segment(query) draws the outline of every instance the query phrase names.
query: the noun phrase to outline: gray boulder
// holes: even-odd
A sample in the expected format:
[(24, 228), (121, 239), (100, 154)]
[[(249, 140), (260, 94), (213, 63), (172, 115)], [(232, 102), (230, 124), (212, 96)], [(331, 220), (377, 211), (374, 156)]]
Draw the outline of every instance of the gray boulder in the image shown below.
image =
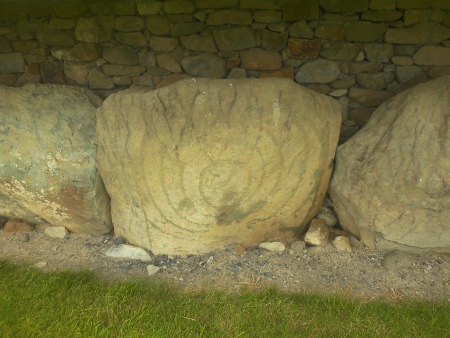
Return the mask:
[(63, 226), (73, 232), (93, 234), (104, 234), (111, 230), (109, 198), (96, 167), (96, 150), (95, 115), (97, 107), (103, 102), (88, 90), (67, 86), (41, 85), (27, 85), (21, 88), (0, 87), (0, 214), (11, 219), (20, 219), (39, 224), (49, 223), (54, 225)]
[(125, 237), (132, 244), (144, 247), (156, 254), (182, 254), (207, 252), (232, 243), (254, 246), (263, 241), (281, 239), (303, 231), (320, 208), (327, 189), (340, 127), (340, 108), (337, 102), (325, 96), (306, 89), (287, 79), (257, 79), (223, 80), (192, 78), (149, 92), (124, 91), (109, 96), (97, 113), (98, 157), (99, 169), (111, 198), (112, 214), (116, 235)]
[(376, 110), (367, 124), (353, 137), (337, 149), (336, 166), (329, 191), (341, 225), (348, 231), (360, 239), (370, 247), (382, 250), (400, 249), (419, 252), (433, 250), (450, 251), (450, 188), (450, 76), (444, 76), (403, 92), (381, 106)]

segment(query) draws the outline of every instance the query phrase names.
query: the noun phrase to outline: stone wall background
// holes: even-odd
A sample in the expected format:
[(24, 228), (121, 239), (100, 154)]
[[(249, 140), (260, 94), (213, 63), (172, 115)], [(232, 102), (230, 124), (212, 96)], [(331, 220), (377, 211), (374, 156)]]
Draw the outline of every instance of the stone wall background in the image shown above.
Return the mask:
[(450, 0), (172, 0), (166, 1), (148, 0), (107, 2), (103, 1), (70, 1), (64, 2), (0, 0), (0, 84), (19, 86), (28, 83), (65, 83), (88, 87), (104, 98), (113, 92), (136, 86), (155, 88), (169, 84), (187, 76), (220, 78), (271, 77), (287, 77), (314, 90), (334, 97), (343, 107), (342, 138), (346, 138), (363, 125), (378, 106), (393, 95), (420, 82), (450, 73)]

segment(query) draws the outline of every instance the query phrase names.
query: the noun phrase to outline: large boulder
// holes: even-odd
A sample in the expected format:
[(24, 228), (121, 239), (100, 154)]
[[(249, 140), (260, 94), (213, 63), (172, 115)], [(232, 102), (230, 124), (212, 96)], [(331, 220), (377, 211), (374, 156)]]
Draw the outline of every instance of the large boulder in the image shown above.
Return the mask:
[(150, 92), (122, 92), (111, 95), (97, 112), (98, 158), (99, 169), (111, 198), (112, 216), (116, 234), (126, 237), (130, 243), (150, 249), (155, 254), (179, 254), (207, 252), (231, 243), (253, 246), (266, 239), (283, 238), (304, 230), (307, 224), (319, 209), (327, 189), (332, 169), (332, 163), (339, 135), (340, 121), (340, 107), (334, 100), (306, 89), (287, 79), (253, 79), (231, 80), (193, 78)]
[(363, 129), (347, 142), (339, 147), (336, 156), (336, 166), (329, 191), (342, 226), (370, 247), (383, 251), (396, 248), (416, 252), (427, 251), (431, 249), (450, 250), (450, 76), (445, 76), (405, 91), (379, 107)]
[(10, 218), (18, 218), (34, 223), (47, 223), (63, 226), (74, 232), (93, 234), (103, 234), (112, 230), (109, 199), (96, 167), (96, 138), (95, 129), (96, 109), (103, 102), (89, 90), (67, 86), (41, 85), (27, 85), (21, 88), (0, 86), (0, 215)]

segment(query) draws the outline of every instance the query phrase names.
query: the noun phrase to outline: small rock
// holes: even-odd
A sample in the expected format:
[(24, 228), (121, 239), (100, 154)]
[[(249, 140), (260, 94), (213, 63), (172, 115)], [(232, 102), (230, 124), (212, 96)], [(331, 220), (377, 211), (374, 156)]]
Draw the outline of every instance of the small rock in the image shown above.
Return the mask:
[(12, 235), (21, 232), (30, 232), (34, 230), (34, 226), (31, 224), (27, 222), (18, 220), (10, 220), (5, 223), (5, 224), (3, 228), (3, 233)]
[(315, 217), (317, 219), (323, 219), (328, 227), (332, 227), (337, 224), (338, 221), (336, 216), (333, 211), (329, 208), (322, 207)]
[(120, 236), (115, 238), (114, 238), (113, 242), (115, 245), (126, 244), (126, 239), (124, 237)]
[(45, 268), (47, 266), (47, 262), (43, 261), (42, 261), (40, 262), (39, 262), (35, 264), (34, 265), (35, 268)]
[(349, 237), (345, 236), (337, 236), (332, 242), (332, 243), (338, 250), (352, 253), (352, 248), (351, 246)]
[(64, 239), (68, 237), (69, 235), (69, 233), (65, 227), (61, 226), (55, 226), (53, 227), (49, 227), (45, 228), (44, 232), (47, 236), (55, 238), (60, 238)]
[(206, 263), (211, 263), (214, 259), (214, 257), (213, 256), (209, 256)]
[(264, 277), (269, 278), (273, 278), (273, 274), (270, 272), (267, 271), (263, 273)]
[(381, 263), (382, 266), (388, 270), (393, 272), (402, 270), (409, 267), (413, 264), (411, 260), (407, 254), (399, 250), (395, 250), (385, 256)]
[(292, 242), (290, 249), (295, 253), (299, 253), (303, 251), (305, 247), (305, 242), (301, 241), (297, 241), (293, 243)]
[(313, 219), (310, 225), (309, 229), (305, 235), (305, 242), (312, 245), (323, 246), (324, 246), (328, 243), (329, 231), (329, 227), (328, 227), (323, 219)]
[(119, 258), (123, 258), (134, 259), (144, 261), (151, 261), (151, 256), (144, 249), (137, 247), (125, 244), (120, 244), (120, 245), (109, 248), (105, 254), (110, 257)]
[(258, 245), (258, 247), (272, 252), (283, 252), (285, 249), (285, 245), (281, 242), (263, 242)]
[(160, 267), (159, 267), (151, 264), (147, 266), (147, 272), (149, 276), (152, 276), (156, 274), (160, 269)]
[(240, 256), (241, 256), (246, 252), (246, 248), (241, 244), (238, 244), (236, 248), (236, 253)]

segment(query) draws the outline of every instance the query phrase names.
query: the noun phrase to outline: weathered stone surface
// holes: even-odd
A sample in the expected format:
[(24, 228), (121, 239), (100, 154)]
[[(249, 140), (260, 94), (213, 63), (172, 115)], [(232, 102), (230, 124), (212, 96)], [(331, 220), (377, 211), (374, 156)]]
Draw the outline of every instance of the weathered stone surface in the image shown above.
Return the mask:
[(110, 18), (106, 16), (97, 16), (99, 17), (81, 18), (77, 20), (75, 31), (75, 36), (77, 40), (84, 42), (91, 42), (96, 43), (101, 42), (105, 42), (110, 40), (112, 36), (113, 22), (111, 22)]
[(240, 8), (259, 9), (280, 9), (280, 1), (276, 0), (240, 0)]
[(362, 12), (368, 10), (369, 0), (354, 0), (350, 1), (346, 0), (319, 0), (320, 7), (323, 7), (326, 11), (339, 13), (340, 12)]
[(411, 56), (414, 54), (416, 50), (416, 46), (412, 45), (394, 45), (394, 54), (403, 55), (407, 55)]
[(381, 263), (382, 266), (387, 270), (393, 272), (398, 272), (403, 269), (411, 267), (413, 264), (412, 260), (409, 257), (406, 253), (399, 250), (394, 250), (386, 255), (383, 259)]
[(249, 27), (244, 26), (242, 27), (235, 27), (223, 29), (217, 29), (213, 31), (213, 34), (217, 45), (220, 50), (223, 51), (241, 50), (254, 47), (256, 46), (256, 41), (254, 33)]
[(398, 0), (370, 0), (369, 7), (372, 10), (380, 10), (395, 9), (396, 7), (396, 1)]
[(141, 86), (153, 89), (154, 88), (155, 88), (153, 79), (153, 75), (150, 73), (148, 72), (141, 75), (133, 77), (133, 85)]
[(450, 205), (448, 189), (450, 182), (450, 139), (448, 130), (450, 90), (450, 76), (444, 76), (410, 89), (398, 95), (378, 109), (363, 129), (344, 144), (338, 148), (335, 170), (329, 191), (342, 226), (369, 246), (381, 250), (396, 248), (407, 250), (425, 250), (441, 248), (450, 252)]
[(190, 78), (190, 76), (186, 74), (170, 74), (162, 79), (159, 83), (155, 83), (157, 84), (157, 88), (161, 88), (167, 86), (184, 79), (186, 78)]
[(104, 49), (103, 54), (103, 58), (110, 63), (114, 64), (127, 65), (136, 65), (138, 62), (138, 58), (135, 50), (129, 46), (120, 45), (122, 46), (109, 47)]
[(318, 93), (320, 93), (326, 95), (331, 91), (330, 87), (326, 84), (322, 83), (318, 84), (316, 83), (312, 83), (314, 84), (305, 84), (304, 86), (309, 89)]
[(114, 5), (114, 11), (116, 15), (124, 15), (128, 16), (135, 15), (136, 13), (136, 7), (134, 3), (133, 2), (127, 3), (128, 2), (119, 3), (121, 2), (116, 2)]
[(285, 251), (286, 247), (285, 247), (284, 243), (280, 242), (263, 242), (258, 245), (259, 248), (267, 250), (273, 252), (281, 252)]
[(51, 227), (47, 227), (44, 229), (44, 233), (48, 236), (53, 238), (57, 238), (64, 239), (69, 237), (69, 233), (65, 227), (63, 226), (49, 226)]
[(450, 3), (446, 0), (433, 0), (432, 2), (433, 8), (438, 9), (443, 9), (450, 10)]
[(167, 17), (158, 15), (149, 15), (146, 19), (146, 24), (147, 28), (150, 32), (151, 33), (157, 35), (166, 35), (170, 34), (171, 28), (171, 23), (169, 19)]
[(369, 120), (376, 108), (372, 107), (373, 108), (368, 108), (360, 106), (361, 107), (354, 108), (350, 108), (348, 116), (350, 120), (354, 121), (359, 127), (360, 128), (362, 128)]
[(227, 77), (227, 79), (240, 79), (245, 78), (247, 77), (247, 73), (246, 69), (240, 68), (236, 68), (236, 67), (232, 69), (231, 69)]
[(154, 0), (141, 0), (136, 3), (139, 15), (148, 15), (157, 14), (161, 11), (162, 7), (162, 2)]
[(364, 53), (367, 60), (374, 62), (388, 62), (392, 56), (394, 52), (394, 49), (392, 44), (384, 43), (370, 43), (364, 45)]
[(397, 0), (396, 7), (397, 5), (397, 8), (405, 9), (414, 8), (426, 8), (430, 6), (430, 1), (428, 0)]
[(172, 28), (171, 31), (171, 35), (176, 36), (189, 35), (199, 33), (203, 31), (206, 27), (204, 23), (200, 22), (190, 22), (186, 23), (175, 23)]
[(270, 23), (277, 23), (281, 21), (281, 12), (273, 10), (264, 10), (260, 11), (256, 11), (253, 15), (253, 19), (255, 22)]
[(112, 211), (116, 234), (127, 238), (130, 243), (147, 248), (155, 254), (181, 254), (206, 252), (231, 243), (240, 243), (246, 246), (254, 246), (266, 239), (280, 240), (293, 234), (289, 229), (302, 231), (320, 208), (331, 172), (330, 164), (338, 138), (340, 122), (340, 107), (335, 101), (305, 89), (286, 79), (268, 79), (214, 80), (197, 78), (180, 81), (170, 86), (149, 92), (133, 93), (124, 91), (110, 96), (98, 111), (97, 129), (99, 138), (98, 165), (112, 199)]
[(450, 48), (433, 46), (424, 46), (415, 53), (413, 57), (414, 63), (418, 65), (426, 65), (443, 66), (450, 65)]
[(252, 15), (250, 12), (233, 9), (223, 9), (225, 10), (220, 10), (212, 13), (208, 15), (207, 22), (208, 25), (225, 25), (229, 24), (240, 25), (248, 25), (252, 23), (253, 19)]
[(115, 87), (112, 78), (96, 69), (94, 69), (89, 72), (88, 76), (89, 88), (92, 89), (111, 89)]
[(65, 227), (74, 232), (101, 234), (109, 232), (112, 228), (109, 216), (109, 199), (97, 170), (95, 158), (96, 151), (95, 118), (96, 108), (101, 104), (101, 100), (86, 89), (65, 86), (27, 85), (21, 88), (0, 87), (0, 109), (2, 118), (0, 122), (0, 164), (0, 214), (12, 219), (16, 218), (39, 224), (49, 223)]
[(386, 73), (388, 72), (381, 72), (379, 73), (361, 73), (356, 75), (356, 82), (363, 87), (368, 89), (379, 90), (385, 89), (394, 79), (394, 75), (392, 72)]
[(89, 67), (85, 65), (74, 64), (66, 62), (64, 66), (64, 74), (66, 77), (69, 83), (75, 83), (81, 85), (86, 85), (88, 82), (88, 77)]
[(319, 55), (321, 46), (320, 41), (316, 40), (300, 39), (288, 39), (288, 58), (314, 58)]
[(146, 47), (148, 44), (147, 40), (142, 32), (131, 32), (127, 33), (121, 32), (119, 32), (114, 34), (115, 39), (120, 43), (139, 47)]
[(176, 48), (177, 44), (178, 43), (176, 38), (175, 38), (152, 36), (150, 39), (150, 44), (151, 48), (155, 51), (172, 51)]
[(201, 9), (206, 8), (226, 8), (235, 7), (239, 6), (239, 0), (196, 0), (196, 7)]
[(377, 107), (392, 97), (392, 93), (387, 91), (375, 90), (360, 88), (351, 88), (349, 94), (350, 98), (357, 102), (366, 107)]
[(393, 28), (387, 29), (385, 36), (385, 42), (393, 43), (398, 44), (436, 44), (442, 41), (450, 38), (450, 29), (447, 28), (437, 23), (431, 22), (425, 23), (418, 24), (408, 28)]
[(352, 62), (347, 64), (346, 64), (348, 68), (348, 73), (353, 74), (355, 74), (365, 72), (378, 72), (383, 69), (383, 64), (379, 62)]
[(72, 19), (64, 19), (52, 18), (51, 20), (50, 18), (48, 25), (48, 29), (52, 30), (57, 29), (71, 29), (75, 27), (75, 21)]
[(325, 25), (322, 25), (316, 28), (315, 33), (315, 37), (322, 39), (331, 40), (344, 40), (346, 35), (346, 29), (342, 25), (336, 24), (329, 24)]
[(193, 12), (195, 8), (193, 1), (185, 0), (169, 0), (171, 1), (167, 1), (163, 2), (162, 6), (163, 10), (166, 14), (189, 14)]
[(427, 75), (432, 78), (436, 78), (440, 76), (446, 75), (450, 75), (450, 66), (435, 66), (437, 67), (432, 67), (427, 71)]
[(143, 65), (147, 67), (152, 67), (156, 66), (156, 55), (154, 52), (146, 50), (141, 50), (138, 54), (139, 64)]
[(425, 9), (419, 10), (413, 9), (415, 10), (405, 10), (404, 14), (403, 23), (404, 21), (404, 26), (410, 26), (419, 23), (425, 23), (429, 21), (431, 16), (432, 10), (430, 9)]
[(324, 58), (331, 60), (338, 61), (350, 61), (355, 59), (361, 49), (356, 45), (350, 42), (342, 41), (337, 41), (332, 43), (330, 47), (326, 48), (322, 48), (320, 55)]
[(260, 78), (268, 77), (272, 77), (287, 78), (293, 80), (294, 80), (294, 68), (292, 67), (283, 67), (279, 69), (272, 71), (264, 71), (260, 72)]
[(181, 42), (185, 49), (194, 51), (207, 52), (217, 52), (217, 48), (214, 39), (212, 35), (208, 35), (204, 36), (195, 34), (187, 36), (181, 36)]
[(413, 65), (413, 59), (409, 56), (392, 56), (391, 59), (392, 63), (396, 65), (407, 66)]
[(281, 55), (278, 53), (264, 50), (256, 48), (252, 48), (241, 52), (240, 54), (241, 60), (241, 66), (246, 69), (253, 70), (276, 70), (281, 68), (282, 60)]
[(288, 33), (286, 32), (281, 33), (273, 32), (269, 30), (263, 30), (262, 35), (262, 47), (267, 50), (272, 51), (279, 51), (285, 48), (286, 48), (288, 39)]
[(104, 73), (108, 75), (121, 75), (136, 76), (141, 74), (146, 70), (146, 66), (135, 65), (137, 66), (131, 65), (132, 66), (122, 65), (118, 65), (106, 64), (102, 66), (103, 70)]
[(60, 84), (65, 83), (65, 79), (63, 73), (63, 69), (62, 64), (60, 61), (54, 60), (50, 60), (40, 64), (40, 70), (42, 78), (42, 82), (45, 83), (53, 83)]
[(144, 30), (145, 26), (146, 26), (143, 18), (139, 16), (130, 16), (126, 15), (128, 16), (120, 16), (115, 19), (115, 28), (117, 31), (124, 32), (133, 32), (140, 31)]
[(351, 246), (349, 237), (345, 236), (337, 236), (332, 242), (332, 243), (335, 247), (337, 250), (351, 253), (353, 251)]
[(308, 230), (305, 235), (304, 239), (306, 243), (313, 245), (319, 246), (323, 246), (327, 245), (330, 231), (328, 226), (326, 225), (324, 220), (320, 219), (313, 219)]
[(364, 12), (361, 16), (362, 19), (374, 22), (387, 22), (399, 20), (402, 16), (404, 14), (400, 11), (382, 10), (378, 10), (380, 11), (368, 11)]
[(128, 259), (132, 259), (144, 261), (151, 261), (151, 257), (148, 252), (147, 252), (142, 248), (126, 244), (122, 244), (110, 247), (106, 252), (105, 255), (109, 257)]
[(319, 19), (319, 5), (318, 0), (304, 0), (300, 1), (296, 0), (283, 0), (282, 3), (283, 20), (287, 21), (308, 20), (315, 20)]
[(189, 56), (185, 57), (181, 60), (181, 64), (184, 70), (189, 74), (193, 76), (201, 77), (214, 78), (225, 78), (227, 74), (227, 69), (225, 60), (221, 58), (215, 54), (209, 53), (205, 53), (195, 56)]
[(4, 54), (0, 54), (0, 73), (6, 73), (4, 74), (15, 73), (19, 73), (24, 71), (24, 59), (22, 53), (8, 53)]
[(68, 31), (51, 31), (47, 32), (40, 32), (36, 33), (36, 37), (39, 42), (45, 45), (50, 46), (73, 46), (75, 42), (74, 41), (72, 32)]
[(58, 3), (53, 6), (56, 15), (61, 18), (68, 18), (85, 16), (89, 14), (89, 10), (87, 6), (83, 4), (78, 4), (68, 3), (60, 4)]
[(181, 73), (182, 71), (180, 64), (175, 55), (166, 53), (162, 53), (164, 54), (158, 54), (157, 56), (157, 60), (158, 64), (160, 67), (169, 71), (172, 73)]
[(325, 224), (330, 228), (336, 225), (338, 221), (337, 217), (330, 207), (322, 207), (315, 217), (316, 219), (320, 219), (324, 220)]
[(1, 231), (5, 234), (12, 235), (19, 233), (26, 232), (30, 232), (34, 230), (34, 226), (28, 222), (23, 221), (19, 220), (10, 220), (6, 219), (8, 218), (2, 217), (2, 221), (0, 224)]
[(326, 60), (315, 60), (310, 62), (306, 63), (300, 67), (295, 76), (295, 80), (300, 83), (326, 83), (331, 82), (335, 80), (339, 77), (340, 70), (336, 63)]
[(309, 27), (305, 21), (300, 21), (293, 23), (289, 28), (289, 33), (290, 37), (295, 38), (313, 39), (314, 34), (313, 30)]
[(397, 66), (396, 69), (395, 73), (396, 79), (399, 83), (404, 83), (408, 82), (418, 76), (422, 73), (423, 73), (421, 68), (417, 66)]
[(382, 38), (388, 27), (386, 23), (374, 23), (366, 21), (357, 21), (353, 22), (346, 23), (347, 32), (346, 40), (357, 42), (372, 42), (376, 41), (381, 38)]

